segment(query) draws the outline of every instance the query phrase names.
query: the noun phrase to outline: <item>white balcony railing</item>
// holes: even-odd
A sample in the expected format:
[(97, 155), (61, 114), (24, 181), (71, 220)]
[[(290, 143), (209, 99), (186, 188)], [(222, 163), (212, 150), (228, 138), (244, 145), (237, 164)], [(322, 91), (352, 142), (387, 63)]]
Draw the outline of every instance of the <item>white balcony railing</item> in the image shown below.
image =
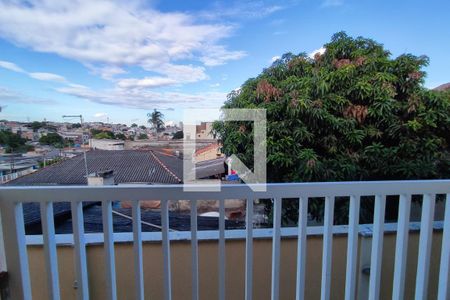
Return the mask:
[(246, 199), (245, 299), (252, 299), (253, 291), (253, 199), (274, 199), (274, 214), (272, 236), (272, 256), (271, 299), (279, 299), (280, 285), (280, 252), (282, 199), (295, 198), (299, 200), (299, 224), (295, 230), (298, 237), (296, 268), (296, 299), (304, 299), (305, 283), (306, 246), (308, 199), (312, 197), (325, 197), (321, 290), (321, 299), (330, 299), (334, 203), (335, 197), (350, 196), (347, 254), (345, 281), (345, 299), (356, 299), (356, 289), (359, 218), (361, 196), (371, 195), (375, 197), (374, 219), (370, 266), (369, 299), (379, 299), (380, 290), (386, 195), (400, 195), (392, 295), (392, 299), (404, 299), (406, 264), (411, 196), (418, 194), (423, 195), (422, 210), (415, 290), (415, 299), (425, 299), (427, 295), (430, 263), (433, 222), (436, 194), (446, 194), (446, 204), (439, 273), (438, 300), (449, 299), (450, 239), (450, 180), (434, 180), (430, 181), (404, 181), (268, 184), (266, 192), (255, 192), (246, 185), (223, 185), (221, 192), (185, 192), (182, 185), (150, 186), (58, 187), (0, 187), (0, 205), (3, 228), (3, 235), (10, 285), (11, 299), (32, 299), (22, 202), (40, 202), (47, 281), (50, 299), (60, 299), (57, 252), (53, 212), (53, 202), (71, 202), (73, 229), (73, 239), (78, 299), (89, 299), (89, 286), (86, 253), (86, 236), (84, 229), (82, 202), (97, 201), (102, 203), (103, 236), (106, 265), (106, 288), (109, 299), (116, 299), (116, 282), (114, 244), (120, 236), (113, 232), (112, 200), (117, 201), (123, 200), (132, 201), (134, 270), (136, 299), (144, 299), (142, 231), (140, 224), (140, 200), (145, 199), (161, 199), (164, 294), (166, 299), (172, 299), (170, 244), (177, 233), (169, 231), (168, 200), (189, 200), (191, 204), (191, 226), (190, 237), (192, 253), (192, 299), (199, 299), (198, 239), (197, 222), (197, 200), (219, 200), (219, 228), (216, 234), (218, 241), (218, 294), (220, 299), (225, 299), (226, 292), (225, 271), (225, 239), (233, 235), (225, 227), (225, 200), (230, 199)]

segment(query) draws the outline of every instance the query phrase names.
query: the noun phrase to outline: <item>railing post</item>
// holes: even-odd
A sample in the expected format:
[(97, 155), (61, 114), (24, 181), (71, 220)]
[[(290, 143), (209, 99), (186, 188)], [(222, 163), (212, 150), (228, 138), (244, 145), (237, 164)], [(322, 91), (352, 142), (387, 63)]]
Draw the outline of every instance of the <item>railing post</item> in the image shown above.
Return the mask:
[(445, 214), (444, 225), (442, 241), (440, 267), (439, 279), (438, 292), (438, 300), (450, 299), (450, 193), (446, 195)]
[(2, 212), (0, 207), (0, 273), (2, 272), (6, 272), (7, 270), (7, 266), (5, 252), (5, 248), (3, 231), (2, 220), (1, 214)]
[(370, 276), (369, 281), (369, 293), (368, 300), (374, 300), (379, 299), (380, 292), (381, 278), (382, 256), (383, 250), (384, 228), (385, 211), (386, 203), (386, 196), (376, 195), (375, 198), (374, 216), (373, 227), (372, 245), (371, 252)]
[(323, 244), (322, 267), (321, 292), (321, 299), (326, 300), (330, 299), (331, 279), (332, 257), (333, 228), (335, 197), (325, 197), (325, 204), (324, 221)]
[(360, 196), (356, 197), (352, 195), (349, 201), (349, 224), (348, 235), (347, 252), (346, 271), (345, 294), (345, 300), (355, 300), (356, 280), (357, 275), (356, 270), (358, 254), (358, 227), (359, 223), (360, 201)]
[(5, 252), (5, 247), (3, 231), (1, 215), (1, 207), (0, 210), (0, 299), (8, 299), (9, 295), (7, 277), (7, 266)]

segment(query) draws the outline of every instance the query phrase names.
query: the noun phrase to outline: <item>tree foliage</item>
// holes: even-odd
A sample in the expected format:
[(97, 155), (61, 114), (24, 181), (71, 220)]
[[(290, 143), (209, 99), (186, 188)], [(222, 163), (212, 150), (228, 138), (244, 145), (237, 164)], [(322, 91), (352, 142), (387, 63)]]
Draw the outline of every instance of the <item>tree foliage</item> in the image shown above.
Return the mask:
[(32, 129), (33, 129), (34, 132), (37, 132), (38, 129), (43, 128), (47, 126), (47, 123), (45, 122), (33, 121), (33, 122), (28, 124), (27, 126)]
[(140, 133), (137, 138), (139, 140), (141, 140), (148, 139), (148, 135), (144, 133)]
[(123, 133), (119, 133), (115, 134), (111, 131), (107, 130), (102, 130), (93, 128), (93, 129), (90, 130), (90, 132), (94, 139), (112, 139), (125, 140), (127, 139), (125, 135)]
[(5, 152), (9, 153), (16, 152), (25, 152), (31, 150), (32, 150), (33, 147), (26, 145), (27, 140), (23, 138), (18, 134), (12, 133), (11, 131), (7, 130), (1, 130), (0, 133), (0, 145), (4, 146), (5, 148)]
[(39, 139), (39, 143), (47, 145), (51, 145), (57, 148), (61, 148), (66, 147), (73, 146), (73, 141), (72, 141), (68, 139), (64, 139), (63, 137), (56, 133), (47, 133), (49, 134), (43, 136)]
[(160, 131), (164, 130), (164, 123), (163, 118), (164, 120), (164, 115), (159, 111), (155, 109), (154, 110), (152, 113), (148, 113), (147, 115), (148, 119), (148, 123), (151, 124), (153, 129), (157, 131), (155, 132), (162, 132)]
[[(229, 94), (223, 108), (263, 108), (267, 110), (267, 166), (269, 182), (349, 181), (360, 180), (427, 179), (450, 177), (450, 93), (433, 91), (424, 87), (425, 68), (429, 61), (427, 57), (404, 54), (395, 58), (380, 44), (371, 39), (361, 37), (353, 38), (341, 32), (334, 35), (325, 46), (325, 53), (311, 58), (304, 53), (296, 55), (289, 53), (285, 54), (257, 77), (247, 80), (240, 89)], [(235, 154), (248, 166), (253, 166), (252, 124), (245, 122), (216, 122), (213, 127), (222, 140), (225, 154)]]
[(182, 139), (184, 138), (184, 134), (183, 131), (178, 131), (173, 135), (172, 139), (176, 140), (177, 139)]
[(93, 136), (95, 140), (96, 139), (114, 139), (115, 137), (114, 133), (109, 131), (103, 131), (98, 133)]

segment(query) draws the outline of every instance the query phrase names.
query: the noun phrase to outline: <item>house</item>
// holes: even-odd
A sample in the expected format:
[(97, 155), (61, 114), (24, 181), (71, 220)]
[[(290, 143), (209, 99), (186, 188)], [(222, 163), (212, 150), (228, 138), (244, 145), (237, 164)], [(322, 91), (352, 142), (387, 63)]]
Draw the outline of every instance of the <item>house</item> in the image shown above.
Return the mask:
[(195, 158), (196, 162), (204, 161), (224, 157), (220, 150), (221, 146), (217, 143), (212, 143), (208, 145), (197, 149), (196, 148), (195, 154)]

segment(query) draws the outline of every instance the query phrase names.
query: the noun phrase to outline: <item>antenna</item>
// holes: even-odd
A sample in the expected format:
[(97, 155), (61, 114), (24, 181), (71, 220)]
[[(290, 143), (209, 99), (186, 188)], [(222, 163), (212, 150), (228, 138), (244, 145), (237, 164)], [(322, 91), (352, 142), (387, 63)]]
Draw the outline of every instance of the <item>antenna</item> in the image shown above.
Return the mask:
[(87, 162), (86, 150), (84, 150), (84, 162), (85, 166), (86, 178), (87, 178), (89, 174)]

